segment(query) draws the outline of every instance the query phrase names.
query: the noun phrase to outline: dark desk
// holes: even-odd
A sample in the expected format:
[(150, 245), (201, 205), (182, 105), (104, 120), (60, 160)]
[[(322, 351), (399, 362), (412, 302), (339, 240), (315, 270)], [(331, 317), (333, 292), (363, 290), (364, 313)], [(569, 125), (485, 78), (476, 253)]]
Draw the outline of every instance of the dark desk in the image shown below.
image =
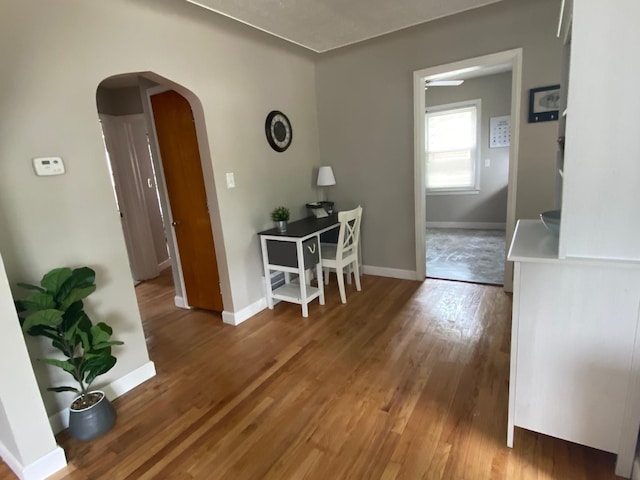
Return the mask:
[[(268, 308), (273, 309), (273, 298), (302, 305), (302, 317), (308, 317), (308, 303), (314, 299), (319, 297), (319, 304), (324, 305), (324, 293), (320, 252), (320, 235), (335, 229), (340, 225), (336, 214), (323, 218), (308, 217), (288, 224), (286, 232), (282, 233), (276, 228), (269, 229), (258, 233), (260, 237), (264, 270), (267, 302)], [(280, 271), (285, 272), (286, 283), (273, 291), (271, 287), (270, 271)], [(316, 268), (317, 287), (310, 286), (306, 282), (305, 270)], [(289, 278), (291, 273), (298, 274), (298, 284), (291, 283)]]

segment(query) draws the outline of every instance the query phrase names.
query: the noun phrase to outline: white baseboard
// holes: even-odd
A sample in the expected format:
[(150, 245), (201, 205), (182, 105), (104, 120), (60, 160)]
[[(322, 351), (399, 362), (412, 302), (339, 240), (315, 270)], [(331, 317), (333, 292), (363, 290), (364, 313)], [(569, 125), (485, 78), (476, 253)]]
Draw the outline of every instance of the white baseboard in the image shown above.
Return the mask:
[(432, 222), (426, 221), (426, 228), (451, 228), (474, 229), (483, 229), (502, 230), (506, 230), (506, 223), (477, 222)]
[(232, 325), (236, 326), (263, 310), (267, 307), (266, 298), (261, 298), (261, 299), (246, 307), (237, 312), (233, 312), (223, 311), (222, 314), (223, 323)]
[[(101, 387), (96, 387), (105, 392), (108, 399), (112, 400), (126, 393), (156, 375), (155, 365), (151, 360), (145, 364), (124, 376), (115, 380), (109, 384)], [(49, 422), (55, 435), (68, 427), (69, 413), (69, 408), (63, 410), (49, 416)]]
[(37, 460), (26, 466), (19, 462), (12, 453), (8, 451), (4, 445), (0, 443), (0, 456), (4, 461), (20, 480), (42, 480), (59, 471), (67, 465), (65, 454), (63, 449), (58, 446), (52, 451)]
[[(261, 299), (246, 307), (236, 312), (222, 311), (222, 317), (223, 323), (236, 326), (240, 324), (268, 307), (265, 297)], [(364, 265), (361, 273), (373, 275), (400, 279), (417, 280), (417, 275), (415, 271), (378, 267), (368, 266)], [(274, 304), (278, 301), (274, 300)]]
[(176, 307), (184, 309), (191, 309), (191, 308), (186, 302), (183, 296), (175, 296), (174, 299), (174, 303)]
[(411, 280), (418, 280), (416, 271), (398, 269), (363, 265), (362, 270), (363, 274), (378, 276), (400, 279)]
[(172, 266), (170, 257), (169, 259), (166, 260), (158, 264), (158, 270), (161, 271), (162, 271)]

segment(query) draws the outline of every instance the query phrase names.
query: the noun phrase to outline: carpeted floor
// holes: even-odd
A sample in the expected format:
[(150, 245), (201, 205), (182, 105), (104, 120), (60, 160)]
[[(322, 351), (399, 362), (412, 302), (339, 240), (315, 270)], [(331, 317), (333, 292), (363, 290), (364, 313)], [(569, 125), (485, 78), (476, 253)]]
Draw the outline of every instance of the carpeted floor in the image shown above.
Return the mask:
[(433, 278), (464, 281), (476, 283), (503, 285), (505, 254), (505, 232), (501, 230), (449, 229), (428, 228), (426, 235), (426, 255), (427, 259), (426, 268), (427, 277)]

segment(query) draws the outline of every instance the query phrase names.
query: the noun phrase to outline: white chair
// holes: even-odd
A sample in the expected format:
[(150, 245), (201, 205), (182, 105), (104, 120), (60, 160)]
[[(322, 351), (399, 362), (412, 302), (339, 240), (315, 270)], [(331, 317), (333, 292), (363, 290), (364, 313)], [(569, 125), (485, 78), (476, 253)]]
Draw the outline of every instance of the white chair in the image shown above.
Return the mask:
[(347, 271), (348, 283), (351, 283), (350, 279), (350, 275), (353, 270), (355, 278), (356, 289), (361, 292), (361, 288), (358, 255), (359, 241), (360, 225), (362, 213), (362, 207), (358, 206), (355, 210), (339, 212), (337, 217), (340, 224), (337, 244), (321, 243), (321, 259), (325, 283), (328, 284), (329, 280), (329, 269), (335, 269), (342, 303), (346, 303), (346, 298), (344, 282), (344, 271), (345, 267), (349, 267)]

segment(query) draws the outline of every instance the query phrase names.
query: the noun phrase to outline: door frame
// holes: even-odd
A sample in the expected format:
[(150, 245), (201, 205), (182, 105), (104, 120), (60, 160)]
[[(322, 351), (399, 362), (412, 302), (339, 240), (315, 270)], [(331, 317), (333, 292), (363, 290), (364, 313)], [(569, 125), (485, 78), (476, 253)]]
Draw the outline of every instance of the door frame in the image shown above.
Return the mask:
[(171, 90), (175, 91), (184, 97), (191, 107), (194, 119), (206, 194), (213, 239), (215, 245), (223, 304), (223, 312), (226, 311), (225, 291), (224, 286), (229, 281), (223, 277), (223, 270), (221, 269), (222, 243), (215, 231), (214, 224), (214, 213), (216, 209), (212, 208), (212, 198), (217, 201), (215, 187), (212, 192), (210, 185), (214, 185), (212, 167), (204, 161), (209, 158), (208, 151), (203, 145), (202, 133), (199, 127), (199, 123), (195, 118), (195, 110), (189, 95), (180, 89), (165, 85), (159, 85), (145, 90), (144, 108), (150, 130), (149, 139), (153, 162), (158, 182), (158, 188), (161, 205), (165, 216), (164, 227), (170, 254), (170, 258), (175, 288), (174, 302), (177, 307), (188, 309), (192, 308), (188, 301), (177, 240), (174, 229), (171, 224), (173, 219), (162, 159), (158, 146), (157, 134), (151, 101), (151, 96)]
[[(414, 135), (414, 192), (415, 214), (416, 270), (416, 280), (423, 281), (426, 277), (426, 252), (425, 239), (426, 235), (425, 154), (425, 92), (424, 83), (426, 77), (463, 69), (510, 63), (512, 76), (511, 103), (511, 138), (509, 152), (509, 164), (506, 229), (506, 239), (511, 239), (515, 227), (518, 160), (522, 89), (522, 48), (518, 48), (445, 64), (413, 71)], [(505, 264), (504, 291), (513, 291), (513, 263), (506, 260), (509, 242), (505, 242)]]

